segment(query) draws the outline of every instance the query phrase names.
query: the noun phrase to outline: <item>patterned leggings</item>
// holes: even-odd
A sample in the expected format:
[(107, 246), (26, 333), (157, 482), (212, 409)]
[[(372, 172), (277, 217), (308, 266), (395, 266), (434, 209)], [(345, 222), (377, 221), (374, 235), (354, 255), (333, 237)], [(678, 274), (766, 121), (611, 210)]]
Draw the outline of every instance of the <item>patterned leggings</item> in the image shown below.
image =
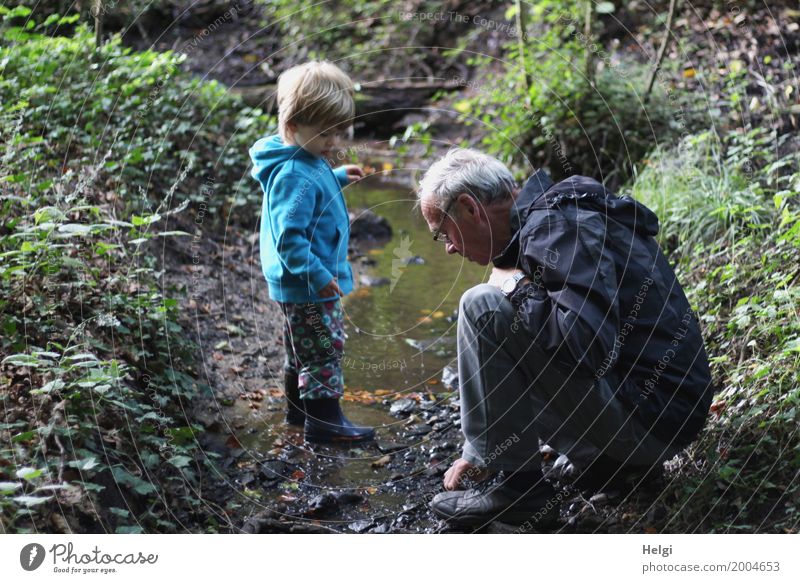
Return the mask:
[(285, 370), (299, 374), (300, 399), (341, 398), (343, 393), (342, 359), (345, 335), (341, 301), (337, 299), (329, 302), (300, 304), (278, 302), (284, 316), (284, 343), (286, 350)]

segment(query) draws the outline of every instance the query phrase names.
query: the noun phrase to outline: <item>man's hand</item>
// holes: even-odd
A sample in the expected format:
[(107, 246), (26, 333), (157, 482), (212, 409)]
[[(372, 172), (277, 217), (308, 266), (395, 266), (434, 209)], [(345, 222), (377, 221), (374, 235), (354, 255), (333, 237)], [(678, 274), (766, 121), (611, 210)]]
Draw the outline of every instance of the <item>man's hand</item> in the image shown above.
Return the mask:
[(487, 478), (490, 474), (489, 470), (485, 468), (481, 468), (470, 463), (464, 459), (460, 458), (454, 462), (452, 466), (447, 470), (444, 476), (444, 489), (450, 491), (455, 490), (466, 485), (461, 481), (468, 478), (474, 482), (480, 482)]
[(523, 273), (522, 270), (515, 268), (502, 269), (494, 267), (487, 283), (501, 290), (503, 283), (517, 273)]
[(346, 175), (348, 179), (348, 183), (354, 182), (362, 178), (364, 178), (365, 174), (363, 170), (360, 166), (356, 165), (344, 165), (343, 168), (345, 169)]
[(336, 278), (334, 278), (319, 290), (317, 292), (318, 296), (322, 298), (333, 297), (338, 296), (336, 295), (342, 296), (343, 294), (337, 283)]

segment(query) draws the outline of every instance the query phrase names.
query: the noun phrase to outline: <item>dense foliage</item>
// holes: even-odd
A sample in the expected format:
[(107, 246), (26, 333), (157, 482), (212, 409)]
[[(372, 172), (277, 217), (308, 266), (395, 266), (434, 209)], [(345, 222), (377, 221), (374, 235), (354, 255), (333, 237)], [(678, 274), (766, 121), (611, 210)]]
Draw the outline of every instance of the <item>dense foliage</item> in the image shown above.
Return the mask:
[(689, 137), (678, 146), (653, 155), (631, 191), (657, 212), (662, 220), (662, 242), (678, 264), (679, 276), (703, 324), (704, 336), (718, 390), (706, 429), (675, 468), (674, 481), (662, 497), (671, 505), (663, 527), (674, 532), (739, 530), (781, 532), (796, 526), (800, 449), (799, 416), (800, 390), (800, 154), (779, 155), (786, 138), (763, 128), (719, 137), (712, 131)]
[(197, 427), (184, 413), (204, 387), (195, 380), (191, 343), (178, 323), (178, 304), (184, 290), (164, 288), (158, 256), (163, 239), (190, 234), (163, 229), (170, 216), (191, 211), (211, 223), (244, 205), (250, 215), (261, 194), (249, 188), (238, 198), (237, 187), (248, 165), (241, 151), (272, 124), (271, 119), (231, 98), (220, 84), (193, 79), (180, 70), (181, 57), (172, 53), (133, 52), (116, 37), (97, 49), (89, 31), (81, 25), (68, 37), (41, 34), (54, 26), (71, 24), (75, 19), (55, 16), (37, 25), (26, 8), (3, 9), (0, 84), (3, 156), (0, 204), (0, 306), (3, 422), (0, 426), (0, 516), (2, 531), (59, 530), (174, 531), (205, 523), (213, 530), (213, 517), (192, 514), (206, 504), (196, 492), (204, 474), (213, 468), (212, 456), (197, 445)]

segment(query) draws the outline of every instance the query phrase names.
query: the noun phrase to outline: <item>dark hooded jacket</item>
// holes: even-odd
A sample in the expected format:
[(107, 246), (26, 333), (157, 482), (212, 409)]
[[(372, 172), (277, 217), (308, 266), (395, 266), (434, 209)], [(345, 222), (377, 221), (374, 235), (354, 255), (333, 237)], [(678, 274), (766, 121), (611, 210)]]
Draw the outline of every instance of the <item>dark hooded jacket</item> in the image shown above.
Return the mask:
[(540, 170), (529, 179), (516, 199), (511, 218), (513, 237), (507, 246), (492, 262), (499, 267), (519, 267), (532, 282), (518, 287), (510, 296), (521, 324), (534, 335), (535, 341), (566, 371), (608, 381), (619, 399), (662, 440), (682, 447), (692, 441), (704, 424), (713, 394), (710, 372), (698, 322), (672, 269), (655, 240), (659, 227), (656, 214), (630, 197), (617, 197), (593, 179), (576, 175), (554, 185), (546, 173)]

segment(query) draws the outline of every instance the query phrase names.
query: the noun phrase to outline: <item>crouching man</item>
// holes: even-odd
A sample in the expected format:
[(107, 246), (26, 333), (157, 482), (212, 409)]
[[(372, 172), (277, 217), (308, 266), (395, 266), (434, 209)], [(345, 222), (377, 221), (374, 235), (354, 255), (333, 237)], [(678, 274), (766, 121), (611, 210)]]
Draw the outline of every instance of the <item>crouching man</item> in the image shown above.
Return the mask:
[(451, 523), (478, 526), (496, 519), (540, 529), (554, 526), (558, 513), (558, 496), (541, 472), (540, 441), (567, 456), (583, 483), (599, 487), (629, 473), (644, 475), (675, 455), (698, 435), (708, 413), (713, 393), (708, 362), (697, 321), (669, 263), (655, 240), (659, 222), (653, 212), (629, 197), (616, 197), (593, 179), (576, 175), (555, 185), (542, 169), (533, 174), (519, 190), (509, 170), (497, 160), (474, 150), (456, 148), (432, 165), (421, 182), (418, 194), (421, 211), (436, 240), (443, 243), (447, 252), (493, 268), (488, 283), (473, 287), (461, 297), (458, 325), (458, 358), (462, 428), (465, 440), (462, 455), (445, 474), (444, 491), (431, 500), (431, 509)]

